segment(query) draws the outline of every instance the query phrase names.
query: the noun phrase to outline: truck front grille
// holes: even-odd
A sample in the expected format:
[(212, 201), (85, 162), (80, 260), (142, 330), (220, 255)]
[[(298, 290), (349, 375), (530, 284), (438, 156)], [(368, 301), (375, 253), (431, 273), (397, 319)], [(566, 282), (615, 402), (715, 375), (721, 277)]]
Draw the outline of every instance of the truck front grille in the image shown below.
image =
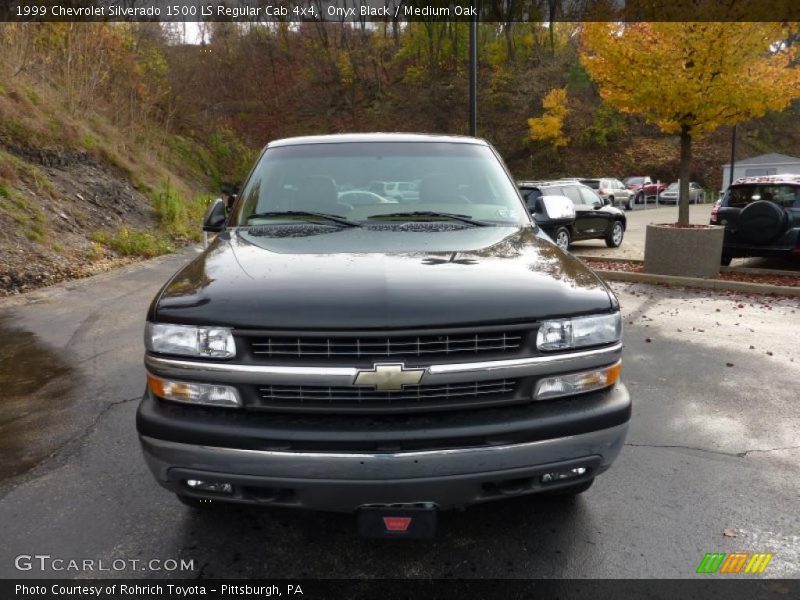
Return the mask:
[(417, 410), (451, 410), (464, 407), (488, 406), (507, 403), (513, 399), (519, 380), (502, 379), (500, 380), (451, 383), (452, 384), (407, 386), (401, 391), (382, 391), (359, 387), (333, 387), (286, 385), (269, 385), (258, 388), (258, 401), (252, 408), (268, 409), (285, 411), (346, 412), (382, 412)]
[(309, 360), (353, 358), (360, 359), (379, 359), (394, 358), (398, 359), (440, 357), (459, 355), (479, 355), (508, 353), (518, 350), (523, 342), (525, 331), (512, 330), (508, 331), (496, 331), (408, 336), (410, 335), (386, 336), (334, 337), (255, 337), (250, 340), (251, 351), (256, 359)]

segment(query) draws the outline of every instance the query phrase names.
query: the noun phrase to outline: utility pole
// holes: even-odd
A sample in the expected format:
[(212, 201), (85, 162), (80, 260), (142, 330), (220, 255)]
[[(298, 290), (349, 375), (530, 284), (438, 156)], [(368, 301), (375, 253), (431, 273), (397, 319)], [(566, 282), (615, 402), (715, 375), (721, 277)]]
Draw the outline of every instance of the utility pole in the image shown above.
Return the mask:
[(735, 153), (736, 149), (736, 139), (737, 135), (735, 123), (732, 128), (731, 156), (730, 162), (729, 179), (729, 187), (731, 186), (734, 180)]
[(478, 19), (477, 15), (473, 15), (470, 20), (469, 41), (469, 136), (476, 136), (477, 130), (477, 25)]

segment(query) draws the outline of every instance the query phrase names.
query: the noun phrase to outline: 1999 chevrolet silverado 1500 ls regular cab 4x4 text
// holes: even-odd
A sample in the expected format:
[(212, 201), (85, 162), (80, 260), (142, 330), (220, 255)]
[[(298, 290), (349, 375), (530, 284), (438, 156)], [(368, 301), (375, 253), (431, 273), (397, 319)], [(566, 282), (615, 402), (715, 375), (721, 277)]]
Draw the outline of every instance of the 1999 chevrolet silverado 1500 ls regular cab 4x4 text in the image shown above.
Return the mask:
[[(220, 200), (207, 211), (205, 229), (219, 232), (207, 249), (163, 286), (148, 311), (145, 338), (148, 385), (136, 418), (144, 455), (158, 482), (190, 504), (225, 501), (359, 513), (359, 527), (364, 534), (427, 535), (438, 510), (537, 492), (578, 494), (611, 465), (622, 448), (631, 412), (630, 396), (619, 380), (622, 329), (617, 299), (601, 280), (574, 257), (560, 250), (535, 226), (498, 154), (484, 141), (471, 138), (396, 134), (297, 137), (268, 144), (227, 215)], [(418, 182), (419, 199), (411, 202), (348, 205), (345, 192), (364, 190), (375, 180)]]

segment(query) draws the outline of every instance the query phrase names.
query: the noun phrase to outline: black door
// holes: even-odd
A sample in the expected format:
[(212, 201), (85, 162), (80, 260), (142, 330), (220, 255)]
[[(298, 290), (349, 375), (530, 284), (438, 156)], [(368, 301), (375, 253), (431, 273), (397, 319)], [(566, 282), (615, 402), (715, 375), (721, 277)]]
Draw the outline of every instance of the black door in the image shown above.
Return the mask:
[(582, 200), (583, 206), (581, 219), (583, 222), (581, 226), (583, 238), (588, 239), (604, 238), (610, 229), (612, 219), (610, 214), (601, 210), (605, 204), (597, 193), (586, 187), (582, 186), (577, 188)]

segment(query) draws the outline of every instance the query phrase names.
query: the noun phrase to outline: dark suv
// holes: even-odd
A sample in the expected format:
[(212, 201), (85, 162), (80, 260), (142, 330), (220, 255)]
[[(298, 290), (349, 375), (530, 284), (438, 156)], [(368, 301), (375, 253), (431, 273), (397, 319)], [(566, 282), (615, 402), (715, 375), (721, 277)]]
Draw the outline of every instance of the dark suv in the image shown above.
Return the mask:
[(800, 175), (774, 175), (738, 179), (728, 189), (712, 210), (710, 224), (726, 226), (722, 254), (722, 265), (729, 265), (734, 257), (764, 256), (788, 256), (800, 259)]
[[(530, 217), (506, 168), (490, 144), (473, 138), (395, 134), (362, 134), (286, 139), (268, 144), (227, 216), (221, 199), (209, 208), (204, 229), (218, 233), (206, 250), (180, 271), (158, 293), (149, 309), (145, 332), (147, 387), (136, 418), (144, 456), (158, 482), (194, 507), (224, 502), (355, 512), (365, 535), (430, 536), (438, 510), (532, 493), (580, 493), (611, 465), (623, 446), (631, 411), (630, 396), (620, 381), (622, 333), (618, 299), (592, 271), (548, 240)], [(399, 204), (348, 204), (338, 192), (367, 190), (372, 180), (418, 182), (419, 198)]]
[(605, 201), (591, 188), (581, 183), (566, 181), (538, 182), (520, 181), (517, 185), (531, 213), (538, 212), (537, 199), (543, 196), (565, 196), (572, 202), (575, 212), (575, 219), (570, 225), (561, 228), (568, 232), (567, 245), (574, 241), (597, 239), (603, 239), (609, 247), (619, 247), (622, 243), (626, 227), (626, 216), (624, 212)]

